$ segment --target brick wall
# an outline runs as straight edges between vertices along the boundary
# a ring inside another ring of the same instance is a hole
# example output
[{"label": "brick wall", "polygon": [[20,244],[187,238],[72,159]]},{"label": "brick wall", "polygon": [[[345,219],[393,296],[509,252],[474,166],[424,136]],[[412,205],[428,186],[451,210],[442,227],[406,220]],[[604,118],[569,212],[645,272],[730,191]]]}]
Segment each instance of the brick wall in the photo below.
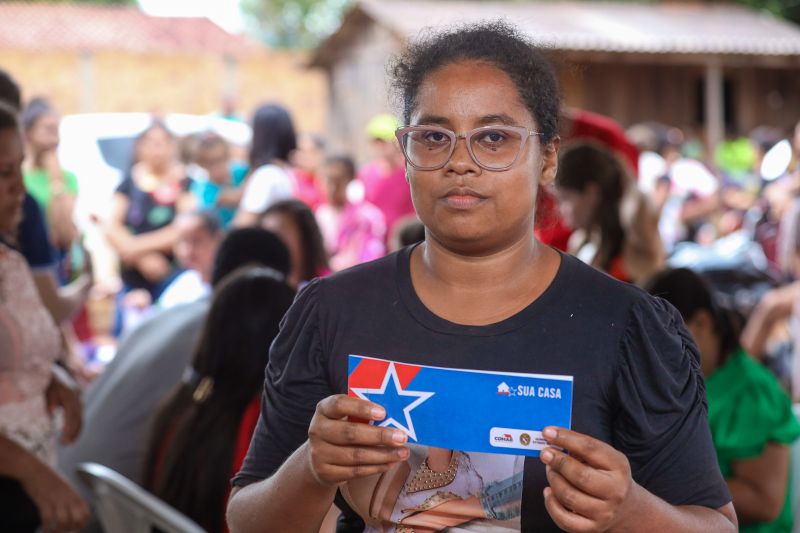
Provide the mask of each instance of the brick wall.
[{"label": "brick wall", "polygon": [[248,118],[255,106],[266,101],[279,102],[291,110],[299,130],[325,132],[327,112],[327,84],[322,72],[305,69],[306,54],[298,52],[266,51],[228,60],[221,56],[208,54],[137,54],[109,51],[84,52],[0,50],[0,67],[8,71],[22,85],[25,98],[37,95],[48,96],[63,114],[86,111],[101,112],[149,111],[194,113],[201,114],[217,111],[224,95],[230,93],[235,94],[239,114]]}]

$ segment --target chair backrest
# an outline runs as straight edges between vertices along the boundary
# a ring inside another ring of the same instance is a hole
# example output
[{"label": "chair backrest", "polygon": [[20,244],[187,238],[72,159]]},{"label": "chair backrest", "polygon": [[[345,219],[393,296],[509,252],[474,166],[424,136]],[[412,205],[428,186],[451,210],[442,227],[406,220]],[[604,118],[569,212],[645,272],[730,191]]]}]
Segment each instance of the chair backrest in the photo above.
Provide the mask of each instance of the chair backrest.
[{"label": "chair backrest", "polygon": [[[791,504],[794,516],[794,520],[793,533],[800,533],[800,439],[796,439],[791,446],[790,451],[790,472],[791,480],[790,484],[791,492]],[[800,404],[793,404],[793,411],[796,417],[800,418]]]},{"label": "chair backrest", "polygon": [[156,527],[165,533],[206,533],[201,527],[181,513],[120,474],[102,465],[94,463],[82,463],[77,468],[78,475],[91,490],[95,498],[96,513],[104,530],[108,533],[152,533],[152,528]]}]

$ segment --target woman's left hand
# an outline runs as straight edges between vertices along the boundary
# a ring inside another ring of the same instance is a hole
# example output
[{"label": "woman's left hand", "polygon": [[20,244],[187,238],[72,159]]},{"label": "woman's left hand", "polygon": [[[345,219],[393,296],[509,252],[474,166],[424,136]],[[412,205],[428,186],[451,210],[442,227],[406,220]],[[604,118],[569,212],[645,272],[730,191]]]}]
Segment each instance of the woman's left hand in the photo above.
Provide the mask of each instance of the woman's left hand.
[{"label": "woman's left hand", "polygon": [[545,507],[557,525],[563,530],[575,533],[604,532],[615,529],[627,522],[636,506],[634,501],[641,488],[632,479],[630,466],[626,456],[600,440],[567,429],[549,427],[542,432],[549,445],[565,449],[568,453],[552,447],[545,448],[541,453],[541,459],[546,465],[546,473],[550,486],[544,489]]}]

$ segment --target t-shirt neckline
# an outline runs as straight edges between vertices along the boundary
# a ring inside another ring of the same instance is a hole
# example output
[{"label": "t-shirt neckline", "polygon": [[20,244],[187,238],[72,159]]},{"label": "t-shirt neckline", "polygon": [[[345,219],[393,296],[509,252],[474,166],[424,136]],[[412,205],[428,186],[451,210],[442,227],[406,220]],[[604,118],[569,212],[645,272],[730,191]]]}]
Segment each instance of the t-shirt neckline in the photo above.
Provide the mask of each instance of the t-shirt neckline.
[{"label": "t-shirt neckline", "polygon": [[503,334],[519,328],[525,325],[530,325],[541,309],[552,308],[558,297],[568,283],[569,278],[574,270],[574,263],[575,259],[557,250],[561,260],[555,276],[546,289],[538,297],[517,313],[501,321],[486,325],[475,326],[456,323],[440,317],[427,308],[417,294],[412,281],[410,271],[410,261],[412,252],[420,243],[402,249],[396,256],[397,286],[400,298],[409,312],[420,324],[429,329],[443,333],[455,335],[488,336]]}]

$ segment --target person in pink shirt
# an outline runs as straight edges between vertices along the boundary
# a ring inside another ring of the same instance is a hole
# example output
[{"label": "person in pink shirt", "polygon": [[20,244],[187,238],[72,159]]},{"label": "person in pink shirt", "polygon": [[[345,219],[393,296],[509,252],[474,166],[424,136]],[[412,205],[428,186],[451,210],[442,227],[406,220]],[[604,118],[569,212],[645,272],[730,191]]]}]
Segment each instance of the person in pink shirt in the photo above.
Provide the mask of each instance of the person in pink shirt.
[{"label": "person in pink shirt", "polygon": [[393,227],[398,220],[414,213],[409,187],[405,177],[404,158],[395,137],[395,132],[399,124],[394,116],[382,113],[369,121],[366,131],[371,140],[375,159],[364,165],[359,172],[357,178],[364,187],[364,199],[378,208],[384,215],[387,228],[387,235],[391,234]]},{"label": "person in pink shirt", "polygon": [[325,186],[327,200],[317,208],[316,217],[321,230],[332,270],[337,271],[381,257],[386,253],[386,227],[384,216],[377,207],[368,202],[350,202],[347,197],[347,186],[355,178],[355,168],[352,159],[347,156],[332,156],[327,159],[322,170]]}]

